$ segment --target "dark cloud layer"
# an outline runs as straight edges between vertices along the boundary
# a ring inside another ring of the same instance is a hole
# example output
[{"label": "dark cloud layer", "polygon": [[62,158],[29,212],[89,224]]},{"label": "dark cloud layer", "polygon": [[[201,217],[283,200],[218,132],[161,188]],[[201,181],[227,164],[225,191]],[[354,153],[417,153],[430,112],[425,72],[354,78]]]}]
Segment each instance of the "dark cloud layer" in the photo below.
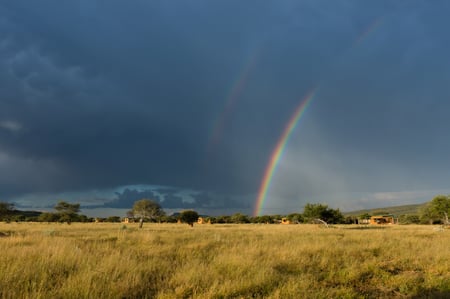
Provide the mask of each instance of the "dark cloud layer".
[{"label": "dark cloud layer", "polygon": [[206,211],[213,211],[219,209],[249,209],[251,206],[248,201],[239,201],[230,197],[202,191],[203,192],[190,192],[189,194],[185,194],[185,190],[172,188],[169,189],[163,188],[144,189],[129,187],[120,192],[115,192],[115,197],[111,200],[101,205],[90,206],[96,208],[100,207],[126,209],[130,209],[133,205],[135,201],[143,199],[150,199],[160,204],[165,209],[202,209]]},{"label": "dark cloud layer", "polygon": [[[270,155],[286,123],[304,95],[316,85],[318,94],[293,136],[273,183],[272,203],[280,209],[331,193],[345,194],[333,200],[339,205],[354,192],[387,192],[442,189],[448,180],[450,139],[445,137],[449,127],[447,119],[450,72],[447,2],[443,1],[428,4],[420,1],[397,2],[387,1],[267,1],[197,1],[192,3],[183,1],[46,1],[12,1],[0,3],[0,198],[19,199],[27,195],[71,192],[142,184],[174,187],[172,191],[132,190],[117,194],[110,207],[129,207],[132,200],[142,196],[154,197],[169,209],[190,207],[252,209],[252,202],[236,200],[238,196],[255,197]],[[226,107],[231,92],[250,61],[254,63],[240,89],[212,151],[208,151],[214,126]],[[201,190],[188,199],[179,190]]]}]

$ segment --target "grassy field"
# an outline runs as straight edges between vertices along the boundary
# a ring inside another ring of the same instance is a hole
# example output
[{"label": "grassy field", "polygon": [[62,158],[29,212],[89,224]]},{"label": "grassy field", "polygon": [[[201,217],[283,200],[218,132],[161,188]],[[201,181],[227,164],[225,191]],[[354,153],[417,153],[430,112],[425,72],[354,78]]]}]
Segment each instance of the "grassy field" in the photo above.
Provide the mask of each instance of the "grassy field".
[{"label": "grassy field", "polygon": [[198,225],[193,228],[179,224],[145,224],[143,229],[139,230],[136,224],[112,224],[102,223],[78,224],[0,223],[0,298],[7,298],[450,298],[450,230],[439,230],[432,226],[396,226],[367,228],[355,226],[342,226],[327,228],[311,225]]}]

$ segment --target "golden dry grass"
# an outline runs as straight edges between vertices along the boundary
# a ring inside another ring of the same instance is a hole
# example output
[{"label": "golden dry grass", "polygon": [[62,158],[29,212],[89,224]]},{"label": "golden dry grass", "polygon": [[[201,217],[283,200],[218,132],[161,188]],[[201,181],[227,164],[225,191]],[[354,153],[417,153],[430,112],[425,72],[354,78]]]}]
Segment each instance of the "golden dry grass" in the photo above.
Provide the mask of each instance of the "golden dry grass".
[{"label": "golden dry grass", "polygon": [[7,298],[450,298],[450,230],[438,231],[431,226],[393,226],[369,229],[362,229],[356,226],[341,226],[327,229],[314,225],[197,225],[193,228],[179,224],[145,224],[142,230],[137,229],[137,224],[111,224],[101,223],[79,224],[0,223],[0,298]]}]

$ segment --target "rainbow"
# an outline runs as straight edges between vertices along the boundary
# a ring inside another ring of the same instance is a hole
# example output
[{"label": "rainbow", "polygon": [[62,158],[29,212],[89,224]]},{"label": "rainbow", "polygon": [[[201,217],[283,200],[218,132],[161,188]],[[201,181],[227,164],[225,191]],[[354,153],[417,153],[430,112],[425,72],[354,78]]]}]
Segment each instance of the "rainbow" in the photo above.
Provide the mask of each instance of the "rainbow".
[{"label": "rainbow", "polygon": [[263,178],[259,189],[255,207],[254,210],[254,216],[258,216],[262,209],[269,190],[270,185],[274,174],[278,164],[280,160],[291,135],[293,131],[309,105],[313,99],[317,89],[314,88],[304,97],[297,108],[284,129],[283,133],[279,139],[277,144],[271,155],[269,162],[265,170]]},{"label": "rainbow", "polygon": [[385,16],[381,16],[377,18],[374,21],[368,25],[364,31],[362,31],[352,44],[352,48],[354,48],[361,44],[363,40],[364,40],[382,24],[384,17]]},{"label": "rainbow", "polygon": [[[279,139],[277,145],[273,151],[268,164],[265,170],[264,174],[258,193],[253,213],[254,216],[258,216],[261,212],[267,196],[273,176],[280,160],[291,135],[305,111],[315,96],[317,88],[313,88],[302,100],[284,129],[283,133]],[[376,18],[359,34],[351,45],[351,48],[355,48],[361,44],[366,38],[378,28],[380,27],[384,19],[383,15],[377,18]]]},{"label": "rainbow", "polygon": [[206,152],[209,154],[218,143],[221,137],[226,121],[229,117],[233,110],[239,97],[244,89],[249,78],[251,73],[255,66],[259,56],[259,51],[256,51],[256,54],[250,56],[244,66],[239,73],[230,90],[227,95],[224,107],[221,113],[215,122],[209,135]]}]

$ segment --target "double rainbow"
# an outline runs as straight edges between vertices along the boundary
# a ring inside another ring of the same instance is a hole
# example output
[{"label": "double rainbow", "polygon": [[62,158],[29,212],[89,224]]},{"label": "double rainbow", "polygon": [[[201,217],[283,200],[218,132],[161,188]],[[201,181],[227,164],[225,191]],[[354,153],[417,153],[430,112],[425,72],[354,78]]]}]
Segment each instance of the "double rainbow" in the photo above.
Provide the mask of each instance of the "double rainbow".
[{"label": "double rainbow", "polygon": [[[293,131],[304,114],[309,105],[312,101],[315,95],[317,90],[313,89],[302,100],[287,124],[272,153],[267,166],[264,172],[264,174],[258,193],[253,213],[254,217],[260,215],[267,197],[270,187],[272,179],[286,146]],[[384,15],[375,19],[359,34],[350,47],[354,48],[361,44],[364,40],[382,24],[384,17]]]}]

